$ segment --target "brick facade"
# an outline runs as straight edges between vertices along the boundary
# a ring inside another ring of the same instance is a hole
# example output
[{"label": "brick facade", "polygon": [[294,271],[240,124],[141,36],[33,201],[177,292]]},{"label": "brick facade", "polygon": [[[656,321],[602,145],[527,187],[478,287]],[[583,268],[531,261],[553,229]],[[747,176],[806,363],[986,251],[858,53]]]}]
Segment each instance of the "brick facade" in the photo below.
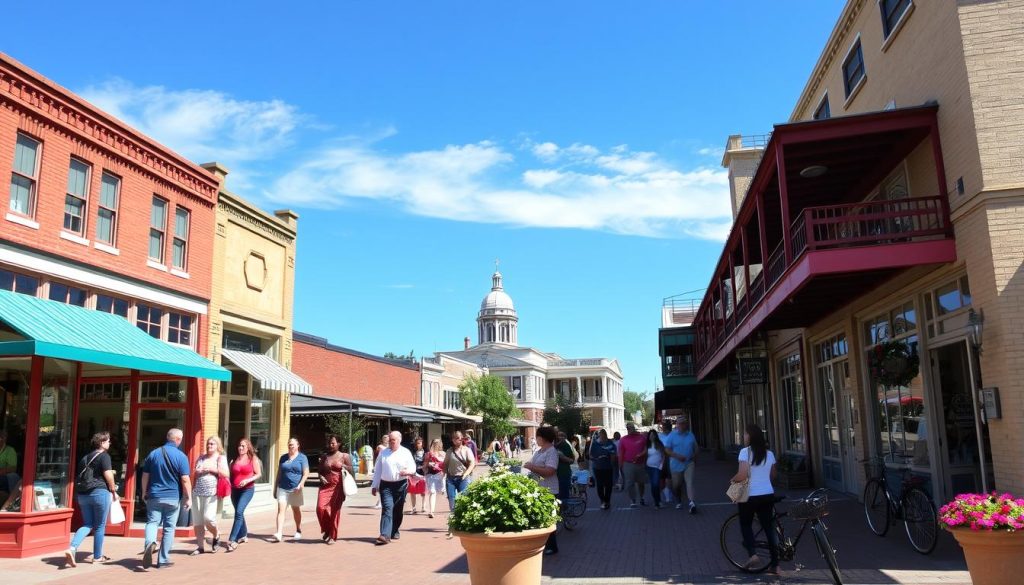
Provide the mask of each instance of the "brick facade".
[{"label": "brick facade", "polygon": [[312,385],[316,396],[332,397],[383,402],[399,405],[420,405],[421,368],[418,363],[392,361],[329,344],[326,339],[296,332],[293,336],[292,359],[292,370]]}]

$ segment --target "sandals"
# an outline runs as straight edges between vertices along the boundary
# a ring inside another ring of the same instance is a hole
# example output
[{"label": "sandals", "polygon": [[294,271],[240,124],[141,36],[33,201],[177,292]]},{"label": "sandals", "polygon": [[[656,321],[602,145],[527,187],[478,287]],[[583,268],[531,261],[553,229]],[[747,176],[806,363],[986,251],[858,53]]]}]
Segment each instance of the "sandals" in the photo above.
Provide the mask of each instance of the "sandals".
[{"label": "sandals", "polygon": [[226,548],[227,552],[232,552],[236,550],[238,545],[234,542],[228,542]]},{"label": "sandals", "polygon": [[75,550],[69,548],[64,552],[65,560],[65,565],[72,568],[77,567],[77,563],[75,557]]},{"label": "sandals", "polygon": [[188,556],[197,556],[204,553],[205,552],[204,550],[200,548],[196,548],[196,549],[189,553]]}]

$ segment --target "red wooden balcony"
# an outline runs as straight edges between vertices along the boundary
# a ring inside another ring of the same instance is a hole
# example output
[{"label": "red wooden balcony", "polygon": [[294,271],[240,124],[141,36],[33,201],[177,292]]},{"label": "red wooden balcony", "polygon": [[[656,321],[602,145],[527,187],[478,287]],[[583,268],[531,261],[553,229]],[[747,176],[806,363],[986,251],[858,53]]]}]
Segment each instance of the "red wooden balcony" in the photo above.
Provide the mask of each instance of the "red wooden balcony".
[{"label": "red wooden balcony", "polygon": [[[694,323],[697,330],[696,356],[699,379],[707,376],[758,330],[809,326],[890,278],[910,267],[956,261],[956,255],[935,116],[936,106],[777,126],[748,192]],[[925,139],[931,138],[940,194],[928,197],[864,200],[872,187]],[[786,172],[790,169],[801,169],[812,164],[826,165],[833,176],[827,180],[803,181],[798,172]],[[780,200],[777,209],[768,201],[776,197]]]}]

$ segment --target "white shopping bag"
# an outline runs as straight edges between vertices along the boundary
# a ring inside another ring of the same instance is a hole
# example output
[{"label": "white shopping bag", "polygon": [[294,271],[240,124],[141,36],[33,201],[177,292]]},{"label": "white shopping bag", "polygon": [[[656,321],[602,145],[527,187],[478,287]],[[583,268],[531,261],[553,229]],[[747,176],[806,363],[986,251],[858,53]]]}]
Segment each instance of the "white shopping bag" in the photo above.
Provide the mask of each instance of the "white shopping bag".
[{"label": "white shopping bag", "polygon": [[109,524],[116,525],[123,523],[125,520],[125,516],[123,508],[121,506],[119,501],[112,501],[111,503],[109,517]]}]

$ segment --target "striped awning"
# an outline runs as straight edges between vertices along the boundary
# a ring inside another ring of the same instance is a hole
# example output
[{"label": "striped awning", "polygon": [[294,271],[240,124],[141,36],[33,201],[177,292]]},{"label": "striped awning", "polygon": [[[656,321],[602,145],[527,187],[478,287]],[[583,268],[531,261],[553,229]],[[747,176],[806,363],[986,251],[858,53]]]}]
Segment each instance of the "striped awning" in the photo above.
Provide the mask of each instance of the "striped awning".
[{"label": "striped awning", "polygon": [[257,379],[263,389],[282,391],[288,392],[293,394],[312,395],[313,391],[312,386],[297,375],[266,355],[226,349],[221,349],[222,356]]}]

